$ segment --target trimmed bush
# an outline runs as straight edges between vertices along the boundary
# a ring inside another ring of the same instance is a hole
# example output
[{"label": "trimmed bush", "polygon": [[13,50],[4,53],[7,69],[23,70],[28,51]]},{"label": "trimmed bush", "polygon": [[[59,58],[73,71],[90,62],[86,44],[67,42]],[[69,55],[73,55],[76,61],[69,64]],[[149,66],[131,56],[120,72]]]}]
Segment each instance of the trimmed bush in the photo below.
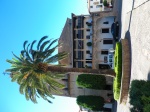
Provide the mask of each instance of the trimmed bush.
[{"label": "trimmed bush", "polygon": [[115,64],[113,65],[115,65],[114,69],[115,69],[116,76],[114,80],[113,85],[114,99],[117,100],[120,98],[120,89],[121,85],[122,71],[122,47],[120,42],[117,42],[116,44],[114,60],[115,60]]},{"label": "trimmed bush", "polygon": [[99,90],[104,89],[105,89],[106,85],[106,80],[105,76],[99,75],[94,75],[86,74],[82,74],[78,76],[76,82],[78,86],[85,88],[96,89],[101,89]]},{"label": "trimmed bush", "polygon": [[[130,91],[129,90],[130,98],[130,104],[134,106],[133,107],[131,110],[135,110],[143,112],[143,108],[144,109],[146,108],[146,110],[150,108],[148,107],[145,107],[150,104],[150,81],[138,80],[133,80],[131,84]],[[150,112],[150,111],[144,111],[145,112]]]},{"label": "trimmed bush", "polygon": [[87,46],[92,46],[92,43],[91,42],[87,42]]},{"label": "trimmed bush", "polygon": [[102,109],[104,105],[104,98],[103,98],[99,96],[91,96],[93,95],[86,96],[80,95],[82,96],[78,96],[76,101],[78,105],[91,110],[97,111],[102,110]]},{"label": "trimmed bush", "polygon": [[142,101],[144,105],[150,104],[150,96],[146,97],[148,96],[143,95],[141,98]]},{"label": "trimmed bush", "polygon": [[107,0],[104,0],[103,3],[104,6],[108,6]]},{"label": "trimmed bush", "polygon": [[144,107],[144,112],[150,112],[150,104],[149,104],[145,106]]}]

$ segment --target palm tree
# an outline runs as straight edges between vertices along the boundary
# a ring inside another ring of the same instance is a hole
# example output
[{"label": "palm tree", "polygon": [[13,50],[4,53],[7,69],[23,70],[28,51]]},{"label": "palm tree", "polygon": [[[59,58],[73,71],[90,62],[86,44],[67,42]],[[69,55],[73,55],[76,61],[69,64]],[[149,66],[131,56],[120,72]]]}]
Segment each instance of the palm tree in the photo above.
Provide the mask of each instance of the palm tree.
[{"label": "palm tree", "polygon": [[79,68],[67,68],[60,65],[53,65],[50,63],[54,63],[60,60],[65,58],[67,55],[67,53],[63,52],[53,55],[54,51],[62,44],[59,44],[55,46],[53,46],[57,41],[57,39],[53,40],[52,39],[48,40],[44,40],[48,38],[49,37],[45,36],[40,39],[40,40],[37,45],[36,50],[34,50],[34,44],[36,43],[36,39],[30,44],[27,45],[28,41],[25,41],[23,45],[23,49],[20,54],[20,56],[16,56],[13,52],[13,54],[15,58],[12,58],[12,60],[6,60],[7,62],[11,64],[11,68],[6,70],[7,73],[8,71],[11,75],[12,81],[17,81],[17,82],[20,86],[20,92],[21,94],[25,94],[26,99],[29,100],[29,99],[35,103],[37,103],[37,102],[36,98],[40,96],[41,97],[51,103],[51,102],[48,98],[48,97],[55,98],[51,95],[56,93],[56,94],[60,93],[59,90],[65,87],[55,79],[63,78],[61,74],[63,74],[67,72],[78,72],[83,73],[102,74],[109,75],[114,77],[115,75],[114,71],[112,70],[103,70]]}]

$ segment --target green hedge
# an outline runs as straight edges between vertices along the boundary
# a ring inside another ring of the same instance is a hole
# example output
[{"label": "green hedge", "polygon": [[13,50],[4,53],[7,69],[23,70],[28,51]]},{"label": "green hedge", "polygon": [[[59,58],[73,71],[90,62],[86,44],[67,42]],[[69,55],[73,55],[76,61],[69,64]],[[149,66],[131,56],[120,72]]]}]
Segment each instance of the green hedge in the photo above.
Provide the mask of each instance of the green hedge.
[{"label": "green hedge", "polygon": [[85,88],[96,89],[101,89],[99,90],[104,89],[105,89],[106,85],[106,80],[105,76],[99,75],[82,74],[78,76],[76,82],[78,86]]},{"label": "green hedge", "polygon": [[102,110],[102,109],[104,105],[104,98],[103,98],[99,96],[94,96],[90,95],[88,96],[78,96],[76,101],[78,105],[91,110],[97,111]]},{"label": "green hedge", "polygon": [[143,111],[146,112],[150,112],[150,107],[147,105],[150,105],[150,81],[138,80],[133,80],[131,84],[130,91],[129,90],[130,97],[129,95],[130,99],[130,104],[133,105],[133,109],[132,107],[131,110],[135,110],[143,112]]},{"label": "green hedge", "polygon": [[150,104],[146,105],[144,107],[144,112],[150,112]]},{"label": "green hedge", "polygon": [[104,0],[103,3],[104,6],[108,6],[107,0]]},{"label": "green hedge", "polygon": [[115,60],[114,66],[115,65],[114,69],[115,69],[116,76],[114,80],[113,85],[114,99],[117,100],[119,99],[120,95],[121,80],[122,74],[122,46],[120,42],[118,42],[116,43],[115,54],[114,59],[115,57],[114,61]]}]

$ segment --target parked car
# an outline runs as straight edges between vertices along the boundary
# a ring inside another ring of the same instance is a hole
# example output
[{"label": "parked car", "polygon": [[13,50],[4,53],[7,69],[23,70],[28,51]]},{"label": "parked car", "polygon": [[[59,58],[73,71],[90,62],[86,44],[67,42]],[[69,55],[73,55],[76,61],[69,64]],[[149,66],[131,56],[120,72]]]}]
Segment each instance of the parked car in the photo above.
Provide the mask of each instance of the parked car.
[{"label": "parked car", "polygon": [[118,22],[114,22],[111,27],[111,32],[113,36],[114,40],[118,41],[119,39],[119,23]]}]

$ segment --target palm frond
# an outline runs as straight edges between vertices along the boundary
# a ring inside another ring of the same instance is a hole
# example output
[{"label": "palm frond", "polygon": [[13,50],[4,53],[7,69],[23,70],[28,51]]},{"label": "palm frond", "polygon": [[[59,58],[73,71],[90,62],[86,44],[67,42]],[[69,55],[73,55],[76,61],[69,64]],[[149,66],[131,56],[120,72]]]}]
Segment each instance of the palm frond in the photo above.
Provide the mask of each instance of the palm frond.
[{"label": "palm frond", "polygon": [[47,36],[43,36],[45,37],[42,37],[38,43],[37,48],[37,50],[39,50],[41,43],[47,38],[49,37]]},{"label": "palm frond", "polygon": [[56,79],[61,79],[65,77],[65,75],[64,74],[56,73],[58,72],[51,73],[53,72],[47,72],[46,75],[48,77]]},{"label": "palm frond", "polygon": [[12,73],[12,77],[11,75],[12,79],[11,80],[12,82],[17,81],[18,77],[23,74],[17,73]]},{"label": "palm frond", "polygon": [[64,85],[55,80],[51,78],[47,78],[45,79],[48,84],[57,88],[60,89],[64,88]]},{"label": "palm frond", "polygon": [[45,49],[45,51],[49,50],[52,45],[59,40],[57,39],[56,39],[51,42],[52,39],[51,38],[49,46]]},{"label": "palm frond", "polygon": [[20,70],[21,73],[24,74],[29,73],[31,69],[30,67],[22,67]]},{"label": "palm frond", "polygon": [[[38,90],[37,91],[38,93],[42,98],[50,103],[52,103],[44,94],[42,91]],[[53,99],[55,98],[53,96],[49,96]]]},{"label": "palm frond", "polygon": [[15,64],[16,63],[12,60],[8,60],[8,59],[5,61],[11,64]]},{"label": "palm frond", "polygon": [[11,81],[14,82],[14,81],[18,83],[20,86],[19,90],[21,94],[24,94],[26,99],[29,100],[30,100],[35,103],[37,103],[37,98],[41,97],[45,100],[51,103],[53,103],[47,98],[54,98],[53,96],[54,92],[56,94],[61,94],[61,89],[64,88],[64,85],[59,82],[59,78],[60,79],[64,77],[61,73],[47,71],[47,69],[50,63],[52,63],[62,59],[66,57],[67,55],[65,52],[59,53],[55,55],[54,56],[54,51],[62,44],[56,45],[54,47],[54,43],[55,43],[59,40],[57,39],[53,39],[55,40],[49,39],[51,40],[44,40],[48,38],[49,37],[45,36],[41,38],[36,47],[36,49],[34,46],[36,42],[36,40],[32,41],[31,44],[26,41],[23,44],[23,50],[21,50],[20,55],[21,56],[18,56],[13,53],[14,58],[11,59],[13,60],[5,60],[12,65],[10,69],[6,69],[6,72],[8,72],[12,74],[11,77],[12,78]]},{"label": "palm frond", "polygon": [[25,93],[25,90],[27,86],[27,83],[25,82],[21,84],[19,88],[20,93],[23,94]]},{"label": "palm frond", "polygon": [[26,47],[26,45],[28,42],[29,41],[25,41],[23,45],[24,51]]},{"label": "palm frond", "polygon": [[30,44],[29,43],[25,51],[26,57],[26,59],[32,62],[33,61],[29,54],[29,48]]},{"label": "palm frond", "polygon": [[25,88],[25,97],[27,101],[28,99],[29,101],[30,97],[28,86]]},{"label": "palm frond", "polygon": [[18,75],[17,79],[17,83],[20,84],[22,84],[22,81],[26,79],[24,79],[24,74],[19,74],[21,75]]},{"label": "palm frond", "polygon": [[62,52],[62,53],[57,54],[51,57],[46,60],[44,60],[48,63],[54,63],[67,57],[68,54],[66,52]]},{"label": "palm frond", "polygon": [[35,40],[31,43],[30,50],[30,54],[32,52],[33,48],[33,46],[36,42],[36,40]]},{"label": "palm frond", "polygon": [[13,73],[20,70],[20,68],[16,67],[18,68],[13,68],[7,69],[4,71]]},{"label": "palm frond", "polygon": [[[24,60],[26,56],[25,55],[25,50],[22,50],[20,55],[21,55]],[[25,49],[25,48],[24,47],[24,49]]]},{"label": "palm frond", "polygon": [[44,57],[45,60],[51,56],[54,52],[58,46],[57,44],[56,46],[46,51],[46,49],[43,53],[45,54]]},{"label": "palm frond", "polygon": [[36,92],[35,88],[31,88],[31,93],[30,98],[32,102],[37,103],[36,96]]},{"label": "palm frond", "polygon": [[16,59],[18,59],[21,63],[23,61],[20,57],[16,56],[12,51],[12,53]]},{"label": "palm frond", "polygon": [[56,94],[62,94],[62,92],[60,88],[57,88],[53,86],[49,86],[49,88],[51,92],[51,93]]},{"label": "palm frond", "polygon": [[50,40],[44,42],[43,43],[40,47],[40,51],[42,52],[45,47],[50,41]]}]

